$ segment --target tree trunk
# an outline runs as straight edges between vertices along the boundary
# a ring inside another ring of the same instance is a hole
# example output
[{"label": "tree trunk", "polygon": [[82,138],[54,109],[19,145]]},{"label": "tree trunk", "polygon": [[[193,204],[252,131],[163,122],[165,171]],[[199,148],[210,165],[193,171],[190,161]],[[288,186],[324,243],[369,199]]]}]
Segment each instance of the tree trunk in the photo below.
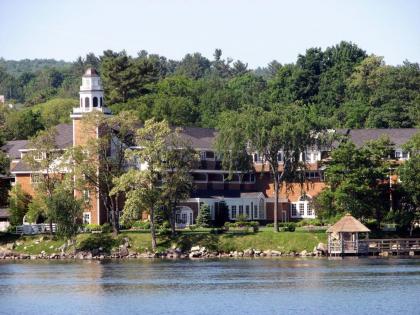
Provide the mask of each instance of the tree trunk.
[{"label": "tree trunk", "polygon": [[279,192],[279,185],[277,177],[277,175],[275,175],[274,184],[275,191],[275,195],[274,214],[274,230],[275,232],[279,232],[278,219],[278,210]]},{"label": "tree trunk", "polygon": [[170,212],[170,218],[171,232],[172,236],[175,236],[176,235],[175,218],[176,214],[176,210],[174,209],[173,208]]},{"label": "tree trunk", "polygon": [[157,248],[156,232],[155,229],[154,212],[154,208],[150,209],[150,226],[152,242],[152,250],[155,252]]},{"label": "tree trunk", "polygon": [[116,236],[119,234],[119,220],[117,219],[118,209],[119,211],[118,204],[118,195],[119,197],[118,193],[114,199],[114,206],[112,218],[112,221],[113,235]]}]

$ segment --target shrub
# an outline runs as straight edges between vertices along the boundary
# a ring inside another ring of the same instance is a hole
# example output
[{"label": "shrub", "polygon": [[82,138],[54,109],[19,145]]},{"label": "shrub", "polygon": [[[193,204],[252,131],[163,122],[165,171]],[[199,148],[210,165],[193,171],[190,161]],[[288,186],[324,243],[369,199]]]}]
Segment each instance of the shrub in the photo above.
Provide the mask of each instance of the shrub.
[{"label": "shrub", "polygon": [[101,227],[102,234],[103,233],[110,233],[112,231],[112,227],[111,227],[110,223],[104,223]]},{"label": "shrub", "polygon": [[199,227],[196,225],[190,225],[188,226],[191,231],[193,231],[197,229]]},{"label": "shrub", "polygon": [[284,229],[284,231],[293,232],[295,231],[296,227],[296,223],[292,222],[285,224]]},{"label": "shrub", "polygon": [[88,224],[84,226],[85,231],[87,232],[102,231],[102,229],[101,225],[97,224]]},{"label": "shrub", "polygon": [[162,236],[166,236],[171,234],[170,223],[168,221],[164,221],[163,223],[159,225],[157,230],[158,234],[158,235]]},{"label": "shrub", "polygon": [[265,227],[269,228],[273,228],[274,227],[274,223],[269,223],[265,225],[267,226]]},{"label": "shrub", "polygon": [[210,226],[211,222],[211,216],[210,207],[206,204],[202,204],[196,220],[197,225],[202,227],[206,227]]},{"label": "shrub", "polygon": [[241,214],[237,216],[237,218],[236,222],[241,223],[247,222],[248,219],[246,215],[242,214]]},{"label": "shrub", "polygon": [[150,222],[148,221],[136,221],[132,224],[132,228],[147,230],[150,229]]},{"label": "shrub", "polygon": [[101,247],[106,252],[110,252],[111,250],[116,244],[115,239],[114,241],[110,235],[102,235],[92,234],[78,244],[76,245],[76,249],[83,251],[87,250],[92,251],[90,250],[98,249]]},{"label": "shrub", "polygon": [[227,231],[231,228],[239,228],[243,231],[248,231],[250,227],[251,228],[252,228],[254,232],[257,232],[259,229],[259,222],[255,221],[249,221],[247,222],[226,222],[224,226],[226,231]]}]

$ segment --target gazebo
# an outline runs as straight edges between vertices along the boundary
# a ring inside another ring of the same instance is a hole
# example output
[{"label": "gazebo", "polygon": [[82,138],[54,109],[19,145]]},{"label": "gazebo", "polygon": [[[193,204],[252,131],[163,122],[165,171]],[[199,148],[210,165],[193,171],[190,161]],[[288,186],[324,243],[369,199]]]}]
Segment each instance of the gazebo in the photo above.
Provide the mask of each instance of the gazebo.
[{"label": "gazebo", "polygon": [[364,254],[368,254],[368,242],[365,241],[369,239],[369,234],[370,230],[363,224],[348,213],[345,216],[327,230],[328,236],[328,251],[329,255]]}]

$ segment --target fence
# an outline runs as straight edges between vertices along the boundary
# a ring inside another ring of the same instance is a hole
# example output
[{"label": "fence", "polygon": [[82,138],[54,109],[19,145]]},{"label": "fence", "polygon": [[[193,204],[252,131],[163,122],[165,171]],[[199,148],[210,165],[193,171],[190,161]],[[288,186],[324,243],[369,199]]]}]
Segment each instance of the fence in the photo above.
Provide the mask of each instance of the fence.
[{"label": "fence", "polygon": [[[50,224],[42,223],[44,224],[29,224],[18,226],[17,225],[15,234],[26,235],[47,233],[51,233]],[[52,232],[55,233],[56,231],[56,225],[54,222],[52,225]]]}]

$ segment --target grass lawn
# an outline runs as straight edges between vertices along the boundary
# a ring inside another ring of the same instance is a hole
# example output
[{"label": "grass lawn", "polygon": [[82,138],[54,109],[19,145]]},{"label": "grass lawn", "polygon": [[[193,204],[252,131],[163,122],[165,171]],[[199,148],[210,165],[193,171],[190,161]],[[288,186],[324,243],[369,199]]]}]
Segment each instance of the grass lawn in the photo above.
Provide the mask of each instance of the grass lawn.
[{"label": "grass lawn", "polygon": [[[292,251],[297,252],[304,250],[312,251],[315,246],[320,242],[326,243],[326,234],[324,231],[310,232],[305,231],[285,232],[274,233],[271,228],[267,228],[254,233],[229,232],[221,234],[213,234],[209,233],[209,229],[203,229],[191,231],[188,230],[182,231],[174,238],[168,237],[159,237],[158,242],[158,251],[164,251],[169,248],[180,248],[186,251],[196,245],[204,246],[210,250],[223,252],[236,251],[242,251],[248,248],[252,248],[262,250],[276,250],[287,253]],[[88,233],[78,235],[76,239],[76,248],[88,250],[101,247],[108,251],[123,243],[123,238],[129,237],[131,245],[131,250],[138,252],[145,252],[151,249],[151,239],[149,231],[122,231],[116,238],[109,234],[92,234]],[[4,246],[6,243],[15,242],[16,246],[14,251],[29,254],[38,254],[44,251],[48,254],[55,253],[59,253],[59,247],[64,244],[64,240],[53,238],[47,235],[41,236],[25,236],[19,237],[5,234],[0,236],[0,246]]]}]

